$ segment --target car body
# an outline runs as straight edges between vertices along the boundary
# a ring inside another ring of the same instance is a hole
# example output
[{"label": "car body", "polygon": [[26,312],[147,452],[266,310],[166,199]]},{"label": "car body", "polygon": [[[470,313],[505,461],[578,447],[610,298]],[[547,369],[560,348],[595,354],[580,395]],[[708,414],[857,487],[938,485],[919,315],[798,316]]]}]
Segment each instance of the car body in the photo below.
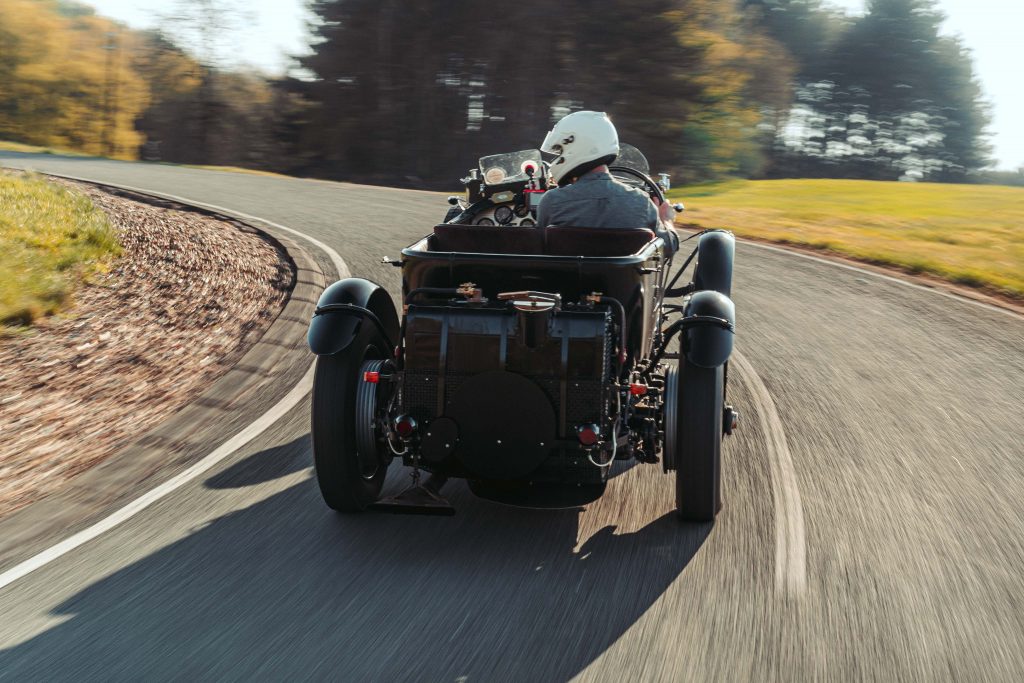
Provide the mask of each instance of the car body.
[{"label": "car body", "polygon": [[[662,239],[646,229],[477,225],[453,217],[401,251],[402,302],[399,310],[382,286],[354,277],[331,284],[321,297],[309,331],[309,345],[318,358],[313,400],[312,430],[317,478],[329,507],[355,512],[378,505],[384,477],[393,458],[444,483],[450,477],[465,478],[476,495],[505,502],[577,504],[601,495],[616,459],[661,464],[664,470],[677,472],[677,505],[682,518],[695,521],[712,521],[720,506],[720,451],[722,439],[735,422],[736,412],[725,403],[726,368],[735,329],[735,310],[730,298],[734,244],[731,233],[712,230],[699,235],[689,262],[695,262],[693,282],[677,287],[671,278],[673,257]],[[501,195],[516,213],[530,198],[506,187]],[[483,191],[476,199],[492,212],[499,207]],[[460,216],[480,217],[481,211],[461,211]],[[440,499],[438,485],[426,497]]]}]

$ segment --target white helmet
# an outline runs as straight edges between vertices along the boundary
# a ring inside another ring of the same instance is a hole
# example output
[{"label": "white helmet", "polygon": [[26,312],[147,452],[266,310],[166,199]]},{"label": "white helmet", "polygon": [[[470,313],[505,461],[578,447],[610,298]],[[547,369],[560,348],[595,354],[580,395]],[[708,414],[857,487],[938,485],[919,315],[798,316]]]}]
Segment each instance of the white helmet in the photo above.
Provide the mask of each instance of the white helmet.
[{"label": "white helmet", "polygon": [[605,112],[579,111],[570,114],[561,119],[547,135],[541,147],[542,152],[558,155],[550,164],[550,175],[560,185],[598,166],[609,163],[617,157],[620,151],[617,132]]}]

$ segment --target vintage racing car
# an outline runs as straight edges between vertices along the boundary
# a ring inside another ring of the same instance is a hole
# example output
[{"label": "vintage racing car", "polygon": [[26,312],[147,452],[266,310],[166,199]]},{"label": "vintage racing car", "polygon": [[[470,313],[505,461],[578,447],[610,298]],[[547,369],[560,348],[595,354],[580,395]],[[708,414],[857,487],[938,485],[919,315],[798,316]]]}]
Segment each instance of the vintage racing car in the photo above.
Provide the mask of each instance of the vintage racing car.
[{"label": "vintage racing car", "polygon": [[[465,478],[475,495],[512,504],[580,504],[601,495],[616,459],[661,464],[665,472],[675,472],[677,510],[684,520],[711,522],[721,507],[721,443],[739,417],[726,400],[727,369],[735,330],[735,309],[730,297],[735,242],[731,233],[714,229],[695,235],[695,247],[678,269],[663,241],[650,230],[535,226],[535,207],[547,184],[544,162],[537,150],[484,157],[465,179],[466,199],[452,198],[445,221],[401,252],[402,299],[400,312],[384,288],[365,279],[347,278],[330,285],[320,297],[308,334],[309,347],[318,356],[312,400],[312,438],[317,482],[328,506],[343,512],[371,508],[446,514],[454,512],[439,492],[449,477]],[[664,202],[665,180],[654,182],[642,154],[626,145],[610,172]],[[380,500],[385,475],[394,457],[413,469],[413,486],[396,497]],[[678,282],[692,262],[692,277],[685,285]],[[422,484],[420,471],[431,474]]]}]

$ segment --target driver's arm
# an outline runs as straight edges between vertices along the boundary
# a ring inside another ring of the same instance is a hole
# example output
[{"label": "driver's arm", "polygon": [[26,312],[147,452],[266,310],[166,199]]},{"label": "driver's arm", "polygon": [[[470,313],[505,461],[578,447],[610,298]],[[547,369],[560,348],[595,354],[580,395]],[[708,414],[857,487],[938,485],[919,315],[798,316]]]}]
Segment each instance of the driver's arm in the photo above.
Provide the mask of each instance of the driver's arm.
[{"label": "driver's arm", "polygon": [[675,210],[667,201],[663,201],[660,206],[656,206],[653,199],[651,199],[652,208],[655,208],[654,224],[653,229],[657,235],[664,240],[668,254],[673,254],[678,250],[679,244],[679,239],[677,234],[674,229]]}]

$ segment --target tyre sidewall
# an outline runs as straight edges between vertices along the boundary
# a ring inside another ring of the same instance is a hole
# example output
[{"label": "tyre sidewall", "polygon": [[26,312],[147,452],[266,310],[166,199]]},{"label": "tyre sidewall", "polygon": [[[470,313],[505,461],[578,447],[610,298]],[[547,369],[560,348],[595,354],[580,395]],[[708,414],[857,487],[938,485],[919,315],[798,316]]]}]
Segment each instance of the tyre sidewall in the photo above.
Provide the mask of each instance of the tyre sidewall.
[{"label": "tyre sidewall", "polygon": [[685,358],[680,360],[678,432],[676,442],[676,498],[678,514],[685,520],[699,522],[713,521],[721,506],[721,447],[723,436],[724,385],[724,367],[706,368],[686,363]]},{"label": "tyre sidewall", "polygon": [[347,348],[335,354],[322,356],[317,359],[312,396],[311,431],[316,478],[325,501],[331,508],[341,511],[362,511],[378,498],[386,475],[387,461],[382,459],[381,464],[372,478],[364,478],[357,453],[355,437],[356,391],[361,378],[360,369],[365,360],[386,358],[386,343],[368,329],[369,325],[363,325],[356,338]]}]

